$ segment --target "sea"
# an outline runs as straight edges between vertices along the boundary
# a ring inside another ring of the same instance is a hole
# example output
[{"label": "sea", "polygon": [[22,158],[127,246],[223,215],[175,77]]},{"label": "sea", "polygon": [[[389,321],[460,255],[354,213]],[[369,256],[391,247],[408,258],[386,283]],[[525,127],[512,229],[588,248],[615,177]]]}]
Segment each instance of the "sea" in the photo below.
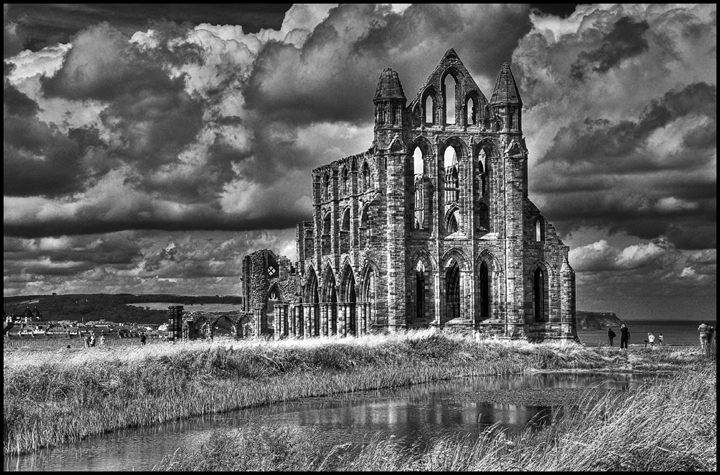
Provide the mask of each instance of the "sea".
[{"label": "sea", "polygon": [[[702,321],[684,320],[623,320],[630,332],[629,346],[643,346],[649,332],[653,333],[657,339],[658,335],[662,333],[665,346],[699,346],[699,336],[698,327]],[[609,345],[606,327],[601,330],[578,330],[578,336],[583,344],[594,347]],[[619,326],[611,327],[616,334],[613,345],[619,346],[620,338]],[[705,323],[717,328],[715,320],[706,320]]]}]

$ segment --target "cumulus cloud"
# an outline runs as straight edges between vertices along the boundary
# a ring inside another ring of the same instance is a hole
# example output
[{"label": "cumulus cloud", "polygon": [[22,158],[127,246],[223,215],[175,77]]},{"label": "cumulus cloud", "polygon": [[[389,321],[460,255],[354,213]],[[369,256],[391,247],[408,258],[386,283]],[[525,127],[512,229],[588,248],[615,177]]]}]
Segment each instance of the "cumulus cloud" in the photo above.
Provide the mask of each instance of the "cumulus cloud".
[{"label": "cumulus cloud", "polygon": [[566,20],[533,14],[534,29],[522,39],[512,59],[526,109],[523,123],[531,156],[529,174],[531,197],[563,235],[584,226],[603,226],[614,232],[622,231],[647,240],[665,236],[678,246],[689,249],[715,247],[715,232],[696,232],[716,227],[716,103],[714,6],[620,5],[608,6],[582,5]]}]

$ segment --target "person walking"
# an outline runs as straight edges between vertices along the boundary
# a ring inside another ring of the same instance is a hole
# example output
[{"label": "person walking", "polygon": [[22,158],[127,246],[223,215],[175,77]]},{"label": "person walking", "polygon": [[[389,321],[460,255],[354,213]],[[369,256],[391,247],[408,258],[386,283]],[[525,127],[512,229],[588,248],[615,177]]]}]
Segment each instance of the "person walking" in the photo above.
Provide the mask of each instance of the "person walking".
[{"label": "person walking", "polygon": [[660,346],[663,346],[663,334],[661,333],[659,333],[658,338],[658,342]]},{"label": "person walking", "polygon": [[147,344],[146,343],[146,337],[144,333],[141,333],[140,338],[140,343],[143,345]]},{"label": "person walking", "polygon": [[613,331],[611,327],[608,327],[608,332],[609,344],[612,348],[613,344],[613,340],[616,336],[615,332]]},{"label": "person walking", "polygon": [[620,347],[626,349],[628,348],[628,343],[630,335],[629,329],[627,327],[623,322],[620,329],[621,333]]},{"label": "person walking", "polygon": [[105,339],[105,334],[103,333],[100,338],[100,345],[103,346],[105,345],[106,337]]},{"label": "person walking", "polygon": [[90,336],[88,335],[87,334],[84,338],[84,343],[86,348],[89,348],[90,346]]},{"label": "person walking", "polygon": [[699,333],[701,350],[704,351],[706,350],[708,342],[707,338],[708,334],[707,333],[708,326],[703,320],[698,328]]},{"label": "person walking", "polygon": [[93,347],[95,346],[96,341],[96,337],[94,332],[93,331],[90,335],[90,346]]},{"label": "person walking", "polygon": [[648,336],[648,341],[652,350],[653,346],[654,348],[655,337],[653,333],[649,331]]}]

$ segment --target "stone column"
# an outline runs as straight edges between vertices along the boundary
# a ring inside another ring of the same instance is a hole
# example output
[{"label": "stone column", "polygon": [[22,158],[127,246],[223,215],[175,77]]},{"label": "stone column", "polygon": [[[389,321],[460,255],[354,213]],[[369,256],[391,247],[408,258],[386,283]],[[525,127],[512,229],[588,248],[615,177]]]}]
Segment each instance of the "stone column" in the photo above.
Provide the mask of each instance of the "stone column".
[{"label": "stone column", "polygon": [[261,325],[262,307],[255,307],[254,312],[254,320],[255,338],[259,338],[261,334]]},{"label": "stone column", "polygon": [[358,337],[366,334],[366,302],[361,302],[356,304],[356,311],[358,316],[358,320],[357,324],[358,328]]},{"label": "stone column", "polygon": [[275,306],[273,314],[273,340],[280,340],[280,329],[281,311],[279,306]]},{"label": "stone column", "polygon": [[320,320],[320,336],[328,336],[328,304],[324,303],[319,304]]},{"label": "stone column", "polygon": [[318,329],[316,328],[315,315],[315,309],[313,304],[306,304],[308,306],[306,307],[308,316],[310,332],[310,336],[318,336]]},{"label": "stone column", "polygon": [[304,333],[303,338],[307,339],[311,337],[310,326],[310,312],[307,306],[308,304],[304,304],[303,307],[303,321]]},{"label": "stone column", "polygon": [[346,327],[348,315],[348,304],[344,303],[338,303],[338,309],[337,313],[338,317],[338,335],[342,337],[346,337]]}]

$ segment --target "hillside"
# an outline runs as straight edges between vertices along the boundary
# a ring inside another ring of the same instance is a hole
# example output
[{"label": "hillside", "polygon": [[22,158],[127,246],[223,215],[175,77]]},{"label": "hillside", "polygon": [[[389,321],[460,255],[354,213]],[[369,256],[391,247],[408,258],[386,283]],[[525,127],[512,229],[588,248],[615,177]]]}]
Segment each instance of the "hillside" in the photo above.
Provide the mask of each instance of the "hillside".
[{"label": "hillside", "polygon": [[622,322],[613,312],[600,312],[578,311],[576,313],[578,329],[581,330],[596,330],[605,329],[609,327],[619,328]]},{"label": "hillside", "polygon": [[168,319],[168,310],[149,310],[141,307],[126,305],[130,303],[176,302],[184,305],[212,303],[242,304],[242,298],[237,296],[182,296],[166,294],[69,294],[67,295],[43,295],[4,297],[4,310],[6,314],[20,315],[28,306],[31,310],[36,307],[41,311],[43,321],[54,320],[88,321],[103,320],[114,322],[137,323],[165,323]]}]

